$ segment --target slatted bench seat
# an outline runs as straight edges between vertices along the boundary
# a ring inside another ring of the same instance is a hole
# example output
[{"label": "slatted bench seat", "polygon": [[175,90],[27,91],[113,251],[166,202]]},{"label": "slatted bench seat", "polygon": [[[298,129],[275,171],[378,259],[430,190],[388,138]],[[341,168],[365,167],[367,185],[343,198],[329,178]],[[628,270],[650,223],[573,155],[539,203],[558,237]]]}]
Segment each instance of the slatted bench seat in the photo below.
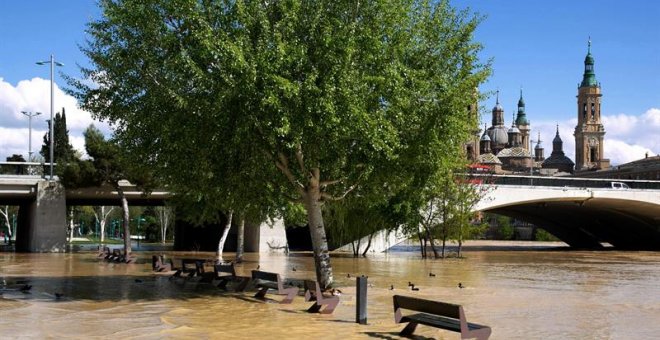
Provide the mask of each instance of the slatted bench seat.
[{"label": "slatted bench seat", "polygon": [[[418,324],[420,324],[456,332],[461,333],[461,339],[467,339],[474,338],[487,340],[491,333],[491,327],[467,322],[462,306],[458,305],[412,297],[398,295],[394,295],[393,299],[395,319],[395,323],[408,323],[404,329],[400,332],[400,336],[407,336],[412,335]],[[403,315],[402,309],[417,312],[412,314]]]},{"label": "slatted bench seat", "polygon": [[184,275],[188,278],[194,277],[195,275],[202,276],[204,272],[204,263],[207,261],[204,259],[181,259],[181,266],[171,277],[180,277]]},{"label": "slatted bench seat", "polygon": [[220,281],[217,287],[227,291],[227,284],[230,282],[236,282],[234,289],[234,291],[239,292],[245,290],[246,286],[250,281],[250,277],[237,276],[235,270],[234,263],[233,262],[229,263],[216,263],[214,266],[214,278]]},{"label": "slatted bench seat", "polygon": [[287,295],[280,303],[285,304],[291,303],[298,292],[298,288],[294,287],[284,288],[283,281],[278,273],[267,272],[256,270],[252,270],[252,274],[251,276],[252,282],[259,290],[254,297],[262,299],[265,298],[266,292],[270,289],[276,290],[275,294],[280,295]]},{"label": "slatted bench seat", "polygon": [[[311,313],[331,314],[339,303],[340,300],[338,296],[325,296],[321,290],[319,285],[317,281],[309,280],[304,280],[305,294],[305,301],[316,301],[307,311]],[[322,311],[321,308],[325,305],[326,306]]]}]

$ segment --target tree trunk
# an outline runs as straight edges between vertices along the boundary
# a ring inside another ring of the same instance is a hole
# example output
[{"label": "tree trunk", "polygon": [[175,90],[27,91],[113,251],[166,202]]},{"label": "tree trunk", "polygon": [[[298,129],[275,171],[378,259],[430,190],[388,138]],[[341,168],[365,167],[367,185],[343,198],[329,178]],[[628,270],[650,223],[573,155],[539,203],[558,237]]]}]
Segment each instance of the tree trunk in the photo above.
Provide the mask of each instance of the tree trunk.
[{"label": "tree trunk", "polygon": [[419,233],[418,231],[418,236],[420,244],[420,249],[422,258],[427,258],[427,239],[424,235],[424,233],[420,231]]},{"label": "tree trunk", "polygon": [[446,237],[443,237],[442,242],[442,258],[445,258],[445,251],[446,241]]},{"label": "tree trunk", "polygon": [[73,207],[71,207],[70,210],[70,233],[69,242],[72,243],[74,235],[74,229],[73,212]]},{"label": "tree trunk", "polygon": [[435,249],[434,239],[429,229],[430,228],[425,227],[426,233],[432,250],[436,259],[440,257],[439,256],[436,247]]},{"label": "tree trunk", "polygon": [[237,236],[237,243],[236,256],[235,263],[241,263],[244,253],[244,237],[245,223],[245,219],[244,214],[241,213],[240,217],[240,221],[238,225]]},{"label": "tree trunk", "polygon": [[5,220],[6,225],[8,230],[8,239],[11,240],[12,236],[12,227],[9,220],[8,215],[8,205],[6,205],[4,209],[0,209],[0,212],[3,216]]},{"label": "tree trunk", "polygon": [[157,211],[160,224],[161,238],[161,244],[165,244],[166,242],[167,229],[168,227],[171,214],[171,211],[169,207],[160,207],[155,211]]},{"label": "tree trunk", "polygon": [[321,208],[320,195],[318,180],[311,179],[303,198],[308,218],[308,224],[312,242],[315,264],[317,281],[323,289],[328,288],[333,284],[333,275],[324,224]]},{"label": "tree trunk", "polygon": [[123,216],[124,242],[124,249],[125,257],[129,258],[132,252],[131,241],[130,222],[128,202],[122,189],[117,184],[115,187],[120,197],[122,209]]},{"label": "tree trunk", "polygon": [[228,234],[230,230],[233,216],[233,210],[229,210],[227,214],[227,219],[220,239],[218,243],[217,254],[217,259],[219,263],[223,262],[223,253],[224,247]]},{"label": "tree trunk", "polygon": [[463,240],[459,240],[458,243],[457,253],[457,257],[459,258],[461,257],[462,241]]},{"label": "tree trunk", "polygon": [[370,233],[368,237],[368,242],[365,249],[362,253],[362,256],[365,257],[367,253],[370,248],[372,241],[372,240],[374,233]]}]

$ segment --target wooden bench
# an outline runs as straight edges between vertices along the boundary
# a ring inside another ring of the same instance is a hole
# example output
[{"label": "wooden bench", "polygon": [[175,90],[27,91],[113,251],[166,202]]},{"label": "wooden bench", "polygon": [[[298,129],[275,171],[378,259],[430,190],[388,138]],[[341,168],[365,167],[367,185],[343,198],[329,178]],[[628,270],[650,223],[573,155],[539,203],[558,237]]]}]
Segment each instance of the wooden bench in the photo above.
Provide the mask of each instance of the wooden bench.
[{"label": "wooden bench", "polygon": [[181,267],[171,276],[176,277],[180,277],[185,274],[187,278],[191,278],[195,276],[204,276],[205,271],[204,270],[204,263],[207,261],[204,259],[181,259]]},{"label": "wooden bench", "polygon": [[[305,301],[316,301],[307,311],[311,313],[331,314],[339,303],[340,300],[338,296],[325,296],[321,290],[319,285],[317,281],[309,280],[304,280],[305,294]],[[325,304],[326,306],[322,311],[321,309]]]},{"label": "wooden bench", "polygon": [[109,247],[105,246],[103,246],[103,247],[99,252],[98,257],[102,257],[106,258],[109,256],[107,255],[111,255],[111,251]]},{"label": "wooden bench", "polygon": [[152,258],[152,267],[153,271],[158,272],[169,272],[175,270],[172,259],[169,259],[169,263],[165,263],[162,255],[153,255]]},{"label": "wooden bench", "polygon": [[134,256],[126,256],[125,252],[124,254],[121,249],[117,248],[118,249],[113,249],[111,256],[107,259],[110,261],[124,263],[134,263],[136,259]]},{"label": "wooden bench", "polygon": [[214,279],[220,280],[220,283],[216,286],[226,291],[227,289],[227,284],[230,282],[235,282],[237,283],[233,291],[239,292],[245,290],[246,286],[250,281],[250,277],[245,277],[237,276],[235,270],[234,263],[232,262],[230,263],[216,263],[214,266]]},{"label": "wooden bench", "polygon": [[287,295],[280,303],[291,303],[298,292],[298,288],[294,287],[284,288],[282,279],[279,274],[275,273],[267,272],[256,270],[252,270],[252,276],[251,274],[252,281],[259,290],[254,297],[263,299],[270,288],[276,290],[275,294],[280,295]]},{"label": "wooden bench", "polygon": [[[400,332],[400,336],[407,336],[412,335],[418,324],[430,326],[461,333],[461,339],[475,338],[480,339],[488,339],[491,333],[491,328],[487,326],[467,322],[462,306],[458,305],[412,297],[398,295],[394,295],[393,299],[395,319],[395,323],[408,323],[404,329]],[[407,315],[402,314],[403,309],[419,312]]]}]

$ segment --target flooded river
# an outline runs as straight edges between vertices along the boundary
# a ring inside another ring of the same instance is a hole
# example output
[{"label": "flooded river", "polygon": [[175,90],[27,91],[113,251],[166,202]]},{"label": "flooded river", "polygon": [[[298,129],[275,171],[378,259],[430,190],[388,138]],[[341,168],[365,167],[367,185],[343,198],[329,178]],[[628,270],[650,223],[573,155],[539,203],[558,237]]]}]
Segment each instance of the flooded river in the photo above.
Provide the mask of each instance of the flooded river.
[{"label": "flooded river", "polygon": [[[97,259],[96,253],[38,254],[0,253],[0,277],[6,283],[0,303],[0,338],[128,338],[151,339],[163,338],[214,339],[397,339],[402,326],[394,324],[391,296],[395,294],[409,295],[463,305],[469,321],[492,326],[492,339],[657,339],[660,335],[660,252],[630,252],[467,250],[465,259],[421,260],[416,252],[404,251],[358,259],[335,256],[332,260],[336,281],[343,294],[340,304],[331,316],[304,313],[309,304],[301,296],[288,305],[255,301],[249,293],[226,293],[212,285],[155,275],[151,271],[151,252],[137,252],[139,263],[130,265],[110,263]],[[247,275],[259,265],[261,270],[277,272],[288,278],[299,279],[314,278],[313,261],[308,253],[296,253],[288,256],[248,254],[245,262],[238,267],[239,274]],[[355,275],[368,275],[368,325],[355,325]],[[419,326],[415,334],[420,338],[459,339],[459,334]],[[167,258],[213,258],[213,253],[165,252]],[[33,286],[29,293],[22,293],[19,288],[26,284]],[[412,291],[406,286],[412,281],[421,290]],[[459,281],[465,288],[457,288]]]}]

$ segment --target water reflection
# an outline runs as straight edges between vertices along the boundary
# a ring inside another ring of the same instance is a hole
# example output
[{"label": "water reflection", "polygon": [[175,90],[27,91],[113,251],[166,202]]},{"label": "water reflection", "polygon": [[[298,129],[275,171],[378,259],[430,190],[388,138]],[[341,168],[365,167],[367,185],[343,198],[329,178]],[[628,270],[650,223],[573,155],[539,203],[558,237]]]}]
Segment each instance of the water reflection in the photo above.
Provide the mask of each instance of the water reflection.
[{"label": "water reflection", "polygon": [[[660,334],[660,254],[648,252],[485,251],[467,251],[465,259],[422,260],[413,252],[401,252],[359,259],[337,256],[332,259],[337,284],[343,292],[342,301],[333,315],[313,315],[303,312],[309,306],[300,298],[290,305],[257,302],[248,294],[223,292],[212,285],[183,280],[171,280],[166,276],[153,274],[151,270],[151,252],[138,253],[139,263],[130,265],[105,262],[92,253],[42,254],[0,253],[0,276],[7,284],[0,302],[0,337],[52,337],[81,338],[105,336],[152,338],[221,338],[225,339],[317,337],[322,333],[327,338],[395,338],[401,327],[393,323],[392,294],[402,294],[463,304],[469,320],[491,326],[493,331],[492,339],[564,338],[568,339],[601,338],[621,339],[632,338],[651,339]],[[288,256],[248,254],[237,270],[239,275],[247,275],[259,265],[261,270],[277,272],[290,279],[314,278],[313,261],[309,254],[298,254]],[[358,275],[369,275],[369,324],[365,326],[355,324],[354,278]],[[455,339],[458,335],[421,326],[416,333],[421,337]],[[166,252],[165,257],[214,258],[212,253]],[[33,286],[28,295],[16,289],[25,282]],[[414,283],[421,290],[409,291],[408,281]],[[456,286],[460,282],[466,287],[461,289]]]}]

